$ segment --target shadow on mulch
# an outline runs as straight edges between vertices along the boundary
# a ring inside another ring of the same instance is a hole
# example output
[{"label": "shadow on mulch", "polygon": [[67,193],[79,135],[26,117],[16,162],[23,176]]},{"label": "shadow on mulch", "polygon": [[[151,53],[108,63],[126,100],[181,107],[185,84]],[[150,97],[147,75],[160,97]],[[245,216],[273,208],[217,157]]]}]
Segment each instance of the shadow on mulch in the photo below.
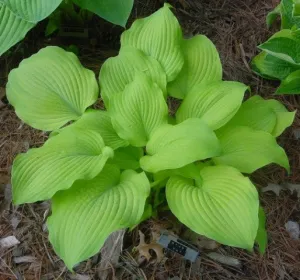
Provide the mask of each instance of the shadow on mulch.
[{"label": "shadow on mulch", "polygon": [[[211,260],[204,254],[200,261],[194,265],[189,264],[176,255],[170,255],[168,259],[161,263],[150,262],[139,266],[130,254],[124,253],[123,260],[123,273],[120,279],[252,279],[266,280],[273,279],[300,279],[300,241],[292,240],[288,235],[284,227],[285,223],[291,219],[300,223],[300,209],[299,200],[289,193],[284,192],[278,197],[271,193],[261,194],[261,201],[267,215],[267,225],[269,236],[269,242],[266,254],[261,257],[256,251],[252,253],[224,246],[217,250],[226,255],[237,258],[243,265],[239,268],[227,266]],[[257,45],[267,39],[274,30],[268,30],[265,23],[266,14],[277,5],[279,1],[235,0],[170,0],[182,25],[186,37],[198,34],[205,34],[215,43],[220,54],[224,69],[224,79],[240,81],[251,86],[252,94],[259,94],[266,98],[275,98],[281,101],[291,110],[299,110],[300,96],[273,96],[277,83],[264,80],[252,73],[249,65],[251,60],[257,53]],[[47,238],[47,232],[44,225],[50,205],[46,202],[17,207],[0,204],[0,237],[14,235],[22,242],[14,249],[0,253],[0,279],[100,279],[98,255],[76,268],[78,275],[72,276],[52,250]],[[27,37],[24,42],[13,48],[12,53],[0,59],[0,87],[4,87],[10,70],[18,65],[21,60],[47,45],[65,45],[74,44],[79,47],[81,60],[84,65],[98,73],[101,65],[106,58],[118,54],[120,29],[95,18],[90,39],[85,42],[58,38],[44,39],[43,34],[45,23],[39,24]],[[16,154],[26,151],[30,147],[41,146],[48,137],[45,133],[32,129],[20,121],[8,104],[0,108],[0,202],[4,200],[3,184],[8,183],[11,165]],[[300,114],[297,113],[293,127],[289,128],[279,139],[279,143],[286,149],[291,165],[291,174],[287,175],[283,169],[272,165],[255,172],[251,177],[259,188],[271,183],[279,184],[285,182],[300,183],[300,140],[295,138],[294,131],[300,128]],[[164,1],[158,0],[141,0],[136,3],[131,20],[150,14],[161,6]],[[137,229],[127,236],[129,243],[127,252],[138,243]],[[148,221],[138,228],[149,234],[154,221]],[[21,256],[33,257],[30,262],[17,264],[15,259]],[[117,272],[112,267],[111,275]]]}]

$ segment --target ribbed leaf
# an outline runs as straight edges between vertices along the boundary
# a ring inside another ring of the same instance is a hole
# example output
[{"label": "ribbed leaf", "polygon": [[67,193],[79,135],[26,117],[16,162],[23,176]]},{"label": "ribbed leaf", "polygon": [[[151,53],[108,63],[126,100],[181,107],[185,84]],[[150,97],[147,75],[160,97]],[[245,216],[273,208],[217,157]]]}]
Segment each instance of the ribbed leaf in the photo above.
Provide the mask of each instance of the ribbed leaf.
[{"label": "ribbed leaf", "polygon": [[252,62],[252,68],[254,72],[263,77],[269,79],[275,79],[282,80],[286,78],[289,74],[295,71],[300,69],[300,66],[283,60],[272,55],[266,53],[266,52],[262,52],[254,58]]},{"label": "ribbed leaf", "polygon": [[260,168],[271,163],[276,163],[283,167],[289,171],[289,162],[284,150],[277,143],[275,138],[270,133],[254,130],[248,127],[244,127],[228,127],[225,129],[217,132],[217,135],[222,147],[222,155],[213,159],[216,164],[221,165],[227,165],[232,166],[244,173],[251,173]]},{"label": "ribbed leaf", "polygon": [[279,87],[276,92],[278,94],[300,94],[300,70],[296,70],[298,71],[293,72],[284,79]]},{"label": "ribbed leaf", "polygon": [[90,130],[93,130],[99,133],[103,139],[106,146],[113,148],[114,150],[123,147],[128,146],[128,141],[121,139],[115,131],[112,125],[110,116],[107,111],[88,109],[82,116],[82,117],[73,123],[59,130],[53,131],[50,136],[56,135],[62,131],[71,130],[78,128]]},{"label": "ribbed leaf", "polygon": [[241,83],[235,82],[217,82],[210,84],[198,84],[186,97],[179,108],[176,114],[176,118],[179,123],[189,118],[199,118],[205,122],[214,130],[219,128],[231,119],[238,110],[242,103],[245,91],[247,90],[247,86]]},{"label": "ribbed leaf", "polygon": [[110,101],[109,113],[112,119],[112,123],[116,131],[121,138],[128,140],[131,145],[139,147],[145,146],[152,132],[161,125],[167,123],[168,112],[168,108],[164,98],[162,90],[151,79],[141,72],[136,75],[136,76],[133,82],[128,85],[123,92],[116,94]]},{"label": "ribbed leaf", "polygon": [[48,220],[49,238],[57,254],[62,258],[71,271],[74,265],[96,254],[104,243],[107,237],[113,232],[117,230],[132,226],[138,223],[143,214],[146,200],[150,191],[150,184],[145,173],[137,173],[131,170],[124,171],[121,175],[119,170],[115,166],[107,165],[99,175],[93,179],[88,181],[82,180],[77,181],[70,189],[58,193],[53,197],[52,204],[52,215]]},{"label": "ribbed leaf", "polygon": [[273,37],[264,43],[260,45],[259,46],[260,49],[276,57],[285,61],[293,64],[300,65],[300,46],[299,41],[294,38],[286,37]]},{"label": "ribbed leaf", "polygon": [[204,122],[199,119],[189,119],[175,126],[169,125],[164,125],[157,129],[147,144],[146,149],[148,155],[141,158],[140,163],[142,168],[146,171],[154,173],[162,170],[179,168],[196,161],[201,160],[220,155],[220,146],[217,138],[215,134]]},{"label": "ribbed leaf", "polygon": [[0,4],[2,2],[15,14],[19,17],[27,21],[31,22],[36,23],[44,19],[50,15],[59,5],[62,1],[63,0],[28,0],[24,1],[16,0],[0,0]]},{"label": "ribbed leaf", "polygon": [[281,0],[281,4],[280,2],[281,8],[281,28],[284,29],[284,28],[289,29],[296,25],[299,29],[300,25],[300,18],[298,17],[293,16],[293,4],[294,6],[293,0]]},{"label": "ribbed leaf", "polygon": [[50,199],[57,191],[70,188],[75,181],[79,179],[92,179],[101,171],[107,160],[113,156],[113,150],[105,145],[100,134],[94,131],[83,129],[74,129],[63,132],[56,136],[49,139],[43,147],[29,150],[26,154],[22,154],[18,155],[14,162],[12,170],[12,178],[13,200],[15,204],[28,203],[43,200]]},{"label": "ribbed leaf", "polygon": [[0,2],[0,57],[4,53],[11,47],[17,43],[24,38],[28,31],[34,27],[35,23],[28,22],[24,20],[13,13],[11,11],[6,5]]},{"label": "ribbed leaf", "polygon": [[0,56],[10,48],[24,38],[28,31],[34,27],[37,22],[45,18],[51,14],[61,2],[63,0],[28,0],[24,1],[16,0],[0,0]]},{"label": "ribbed leaf", "polygon": [[75,3],[81,7],[81,8],[86,9],[94,13],[108,21],[115,24],[125,27],[133,6],[134,0],[100,0],[102,1],[96,0],[71,0]]},{"label": "ribbed leaf", "polygon": [[258,212],[259,204],[258,195],[256,189],[249,179],[245,177],[234,168],[226,166],[204,167],[200,172],[201,181],[194,185],[194,181],[178,176],[171,177],[167,184],[166,193],[168,204],[171,210],[180,221],[198,234],[204,235],[223,244],[252,250],[258,227]]},{"label": "ribbed leaf", "polygon": [[107,108],[108,108],[109,104],[109,99],[116,94],[124,90],[127,84],[131,83],[134,79],[137,73],[142,72],[152,79],[164,92],[165,97],[166,95],[166,75],[163,69],[159,63],[154,58],[147,56],[141,51],[129,46],[122,48],[118,56],[106,60],[101,69],[99,78],[100,82],[101,90],[101,96],[103,99]]},{"label": "ribbed leaf", "polygon": [[7,87],[7,97],[9,101],[15,108],[17,115],[26,123],[37,129],[46,130],[58,129],[69,121],[78,119],[84,113],[85,109],[96,101],[98,96],[98,86],[93,72],[83,67],[76,56],[72,53],[57,47],[46,47],[34,55],[27,59],[23,60],[19,67],[10,72]]},{"label": "ribbed leaf", "polygon": [[181,71],[175,80],[168,85],[168,90],[170,95],[177,98],[183,99],[191,90],[194,86],[200,83],[207,83],[214,82],[222,80],[222,66],[218,52],[214,45],[205,35],[199,35],[187,40],[183,40],[182,45],[182,49],[184,57],[184,65]]},{"label": "ribbed leaf", "polygon": [[242,105],[239,110],[227,125],[232,127],[237,126],[247,126],[256,130],[260,130],[265,131],[270,133],[276,137],[280,135],[284,130],[292,124],[295,116],[295,112],[289,112],[279,101],[275,100],[265,100],[257,95],[250,98],[245,102]]},{"label": "ribbed leaf", "polygon": [[167,75],[168,82],[174,80],[182,68],[184,61],[180,46],[182,38],[181,28],[176,18],[170,10],[170,6],[166,4],[159,10],[148,17],[136,20],[132,25],[131,28],[123,33],[121,39],[121,43],[122,47],[129,45],[141,50],[146,54],[156,59],[162,66]]}]

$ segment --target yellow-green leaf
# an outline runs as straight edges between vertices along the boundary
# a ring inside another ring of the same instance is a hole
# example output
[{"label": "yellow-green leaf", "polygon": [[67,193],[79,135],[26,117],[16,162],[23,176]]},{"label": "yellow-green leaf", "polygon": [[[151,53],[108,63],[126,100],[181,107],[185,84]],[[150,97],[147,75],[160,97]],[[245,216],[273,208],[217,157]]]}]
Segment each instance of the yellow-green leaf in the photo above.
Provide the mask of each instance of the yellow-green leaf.
[{"label": "yellow-green leaf", "polygon": [[255,187],[248,178],[243,176],[239,171],[234,168],[226,166],[214,166],[210,167],[205,167],[200,171],[201,181],[197,182],[180,176],[172,176],[167,183],[166,192],[167,199],[170,209],[181,222],[197,233],[205,236],[226,245],[252,250],[258,227],[258,215],[259,203],[258,194]]}]

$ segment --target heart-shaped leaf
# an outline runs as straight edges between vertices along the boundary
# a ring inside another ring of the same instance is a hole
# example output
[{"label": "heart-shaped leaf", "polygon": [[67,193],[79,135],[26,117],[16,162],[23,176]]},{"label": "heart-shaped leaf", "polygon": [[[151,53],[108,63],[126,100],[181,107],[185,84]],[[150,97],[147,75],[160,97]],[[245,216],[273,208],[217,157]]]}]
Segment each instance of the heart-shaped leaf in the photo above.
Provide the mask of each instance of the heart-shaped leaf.
[{"label": "heart-shaped leaf", "polygon": [[29,58],[22,61],[19,67],[11,71],[9,75],[7,89],[7,97],[9,101],[15,108],[17,115],[26,123],[35,128],[43,130],[51,130],[58,129],[71,120],[76,120],[80,118],[88,106],[92,105],[97,100],[98,94],[98,85],[93,72],[83,67],[77,57],[72,53],[57,47],[46,47]]},{"label": "heart-shaped leaf", "polygon": [[112,165],[106,165],[101,173],[93,179],[88,181],[82,180],[76,181],[70,189],[58,192],[52,199],[52,216],[48,218],[49,239],[58,255],[62,258],[69,269],[72,270],[73,266],[81,261],[90,257],[97,253],[109,235],[113,232],[117,230],[133,226],[139,222],[143,214],[146,200],[150,191],[150,184],[145,173],[137,173],[132,170],[125,171],[120,175],[119,169]]},{"label": "heart-shaped leaf", "polygon": [[162,66],[167,75],[167,81],[169,82],[175,79],[183,66],[184,60],[181,50],[182,30],[176,18],[170,10],[170,5],[165,3],[164,7],[159,10],[148,17],[136,20],[132,25],[131,28],[123,33],[121,39],[121,46],[131,46],[141,50],[147,55],[151,56],[157,60]]},{"label": "heart-shaped leaf", "polygon": [[132,146],[141,147],[145,146],[153,131],[162,125],[167,123],[168,112],[168,108],[164,98],[163,93],[159,86],[155,83],[147,76],[141,72],[136,75],[136,76],[133,82],[128,85],[123,92],[116,94],[110,101],[109,113],[112,119],[112,123],[116,131],[120,137],[128,141]]},{"label": "heart-shaped leaf", "polygon": [[199,35],[187,40],[183,40],[182,45],[182,49],[184,57],[184,65],[181,71],[178,75],[176,79],[168,85],[168,90],[170,95],[174,97],[182,99],[191,91],[193,87],[200,83],[208,83],[220,81],[222,80],[222,66],[218,52],[214,45],[205,35]]},{"label": "heart-shaped leaf", "polygon": [[197,182],[180,176],[174,176],[169,179],[166,189],[166,193],[168,204],[170,209],[181,222],[197,233],[217,241],[223,244],[252,250],[258,227],[258,215],[259,203],[258,194],[255,187],[248,178],[244,177],[239,171],[234,168],[226,166],[213,166],[211,167],[204,167],[200,172],[201,179]]},{"label": "heart-shaped leaf", "polygon": [[132,47],[128,46],[122,48],[118,56],[106,60],[101,69],[99,78],[101,89],[101,96],[103,99],[107,108],[109,107],[109,99],[120,92],[124,91],[125,87],[134,80],[137,73],[142,72],[149,77],[163,90],[166,98],[166,75],[163,69],[157,60],[151,57],[146,55],[141,51]]},{"label": "heart-shaped leaf", "polygon": [[190,118],[199,118],[205,122],[214,130],[218,129],[228,122],[236,113],[241,105],[243,100],[244,94],[248,87],[242,83],[234,82],[226,82],[222,81],[208,84],[199,84],[193,88],[191,92],[189,92],[176,113],[176,121],[181,122]]},{"label": "heart-shaped leaf", "polygon": [[29,150],[26,154],[22,154],[18,155],[13,164],[12,173],[12,178],[13,200],[15,204],[27,203],[50,199],[57,191],[70,188],[74,182],[79,179],[92,179],[101,171],[107,160],[113,156],[114,152],[110,147],[105,146],[104,142],[99,133],[91,130],[75,129],[62,132],[56,136],[49,139],[43,147]]}]

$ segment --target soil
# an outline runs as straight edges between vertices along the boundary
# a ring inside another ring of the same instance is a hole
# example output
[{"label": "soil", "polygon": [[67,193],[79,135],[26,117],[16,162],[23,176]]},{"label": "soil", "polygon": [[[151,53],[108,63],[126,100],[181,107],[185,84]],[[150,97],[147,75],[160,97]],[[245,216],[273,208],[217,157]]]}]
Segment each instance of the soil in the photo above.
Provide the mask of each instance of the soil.
[{"label": "soil", "polygon": [[[86,40],[55,36],[46,39],[43,34],[46,22],[40,23],[24,40],[0,59],[0,107],[0,238],[13,235],[20,241],[19,245],[7,250],[0,250],[0,280],[21,279],[101,279],[100,260],[99,254],[75,268],[75,275],[68,272],[63,263],[54,253],[47,239],[47,231],[45,227],[45,219],[49,213],[49,202],[22,205],[17,207],[5,202],[9,199],[10,171],[13,159],[18,153],[27,151],[29,147],[40,147],[47,138],[47,134],[29,127],[18,119],[13,110],[7,103],[4,90],[8,74],[22,60],[46,45],[54,45],[67,46],[72,44],[78,46],[80,59],[84,65],[98,73],[102,63],[107,58],[116,54],[119,47],[119,37],[122,29],[111,25],[95,17],[89,25],[90,35]],[[265,22],[266,15],[277,5],[278,1],[268,0],[175,0],[169,2],[173,5],[186,37],[198,34],[205,34],[215,43],[220,54],[224,70],[224,79],[240,81],[250,86],[252,91],[247,95],[259,94],[266,98],[274,98],[279,100],[291,110],[298,110],[294,124],[279,138],[279,142],[288,153],[292,172],[288,175],[282,168],[272,165],[258,171],[251,177],[259,189],[270,184],[279,184],[287,182],[300,185],[300,140],[295,136],[295,132],[300,129],[300,96],[273,96],[278,82],[264,80],[252,73],[249,62],[257,53],[257,45],[264,41],[280,27],[278,23],[268,31]],[[130,233],[126,234],[123,253],[119,264],[108,268],[109,278],[114,279],[243,279],[263,280],[276,279],[285,280],[300,279],[300,241],[291,238],[285,228],[285,223],[290,220],[300,223],[300,205],[298,195],[283,190],[278,197],[272,192],[261,193],[261,202],[267,216],[267,226],[269,241],[266,253],[262,257],[256,250],[252,253],[222,245],[217,251],[240,261],[239,267],[226,265],[211,259],[203,252],[198,262],[192,265],[177,255],[171,254],[164,261],[156,262],[155,253],[150,261],[138,262],[131,248],[138,245],[138,230],[143,231],[148,237],[158,224],[172,221],[173,227],[179,227],[179,233],[184,229],[171,215],[161,215],[160,219],[147,221]],[[135,19],[150,14],[161,6],[164,1],[158,0],[141,0],[136,2],[129,24]],[[20,263],[20,256],[25,257]]]}]

